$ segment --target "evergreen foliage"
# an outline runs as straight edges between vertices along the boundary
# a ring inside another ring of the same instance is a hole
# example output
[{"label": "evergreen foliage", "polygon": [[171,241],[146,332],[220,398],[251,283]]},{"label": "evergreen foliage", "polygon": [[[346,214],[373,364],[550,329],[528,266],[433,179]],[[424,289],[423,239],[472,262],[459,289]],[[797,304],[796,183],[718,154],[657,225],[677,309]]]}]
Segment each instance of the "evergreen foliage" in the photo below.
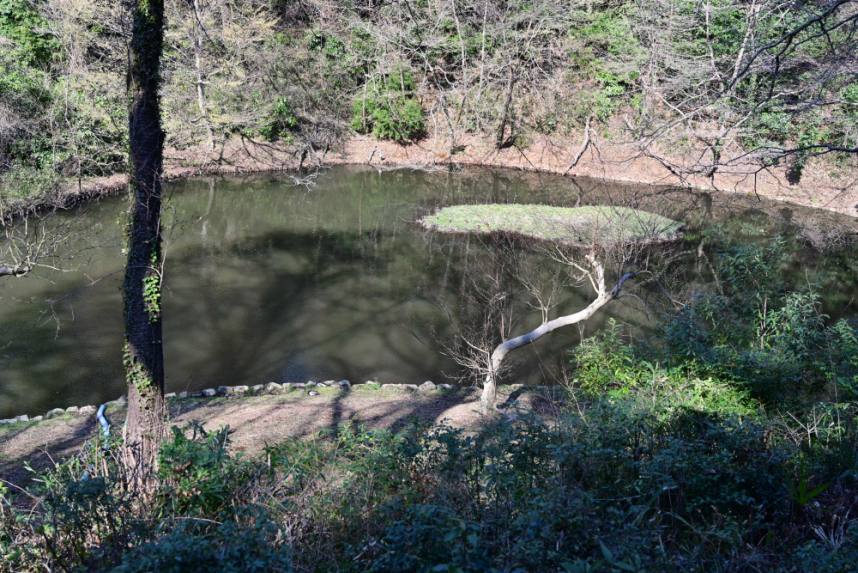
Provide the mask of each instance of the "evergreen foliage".
[{"label": "evergreen foliage", "polygon": [[421,106],[414,96],[415,83],[411,73],[403,71],[389,75],[378,90],[373,83],[373,90],[354,102],[352,110],[351,128],[360,133],[370,133],[379,139],[387,139],[397,141],[413,140],[419,138],[425,131],[425,114]]}]

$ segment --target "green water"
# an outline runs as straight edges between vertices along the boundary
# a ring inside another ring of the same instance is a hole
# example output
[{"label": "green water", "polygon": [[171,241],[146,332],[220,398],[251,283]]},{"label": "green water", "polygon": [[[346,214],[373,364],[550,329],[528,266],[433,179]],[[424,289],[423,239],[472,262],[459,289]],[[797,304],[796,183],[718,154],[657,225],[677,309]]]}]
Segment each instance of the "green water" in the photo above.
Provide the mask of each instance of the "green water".
[{"label": "green water", "polygon": [[[475,238],[433,233],[414,224],[417,218],[439,206],[462,203],[515,202],[571,206],[611,202],[637,205],[687,222],[686,292],[709,280],[697,254],[701,230],[722,224],[727,235],[762,241],[783,220],[831,227],[854,222],[810,210],[756,202],[748,198],[710,195],[500,170],[471,169],[463,173],[381,172],[360,167],[339,167],[323,171],[312,186],[295,186],[287,176],[271,174],[178,181],[167,185],[171,197],[164,222],[168,246],[163,309],[167,391],[195,390],[226,385],[335,379],[397,383],[445,382],[458,366],[415,335],[419,325],[433,324],[444,334],[444,320],[430,301],[430,293],[455,294],[455,277],[461,277]],[[86,207],[86,219],[94,233],[67,272],[38,271],[23,279],[5,279],[0,288],[0,415],[41,414],[51,408],[103,403],[125,393],[121,362],[122,326],[120,216],[126,205],[125,197],[112,197]],[[847,303],[858,294],[858,265],[851,249],[822,252],[807,244],[790,269],[797,283],[811,276],[822,286],[828,313],[854,317],[856,307]],[[508,382],[553,383],[582,332],[573,326],[519,352]],[[652,323],[637,304],[611,303],[584,327],[589,336],[613,317],[629,324],[625,332],[645,337]],[[585,289],[570,289],[552,316],[583,308],[593,294]],[[536,315],[524,317],[517,334],[540,322]],[[650,289],[651,311],[659,309],[658,292]]]}]

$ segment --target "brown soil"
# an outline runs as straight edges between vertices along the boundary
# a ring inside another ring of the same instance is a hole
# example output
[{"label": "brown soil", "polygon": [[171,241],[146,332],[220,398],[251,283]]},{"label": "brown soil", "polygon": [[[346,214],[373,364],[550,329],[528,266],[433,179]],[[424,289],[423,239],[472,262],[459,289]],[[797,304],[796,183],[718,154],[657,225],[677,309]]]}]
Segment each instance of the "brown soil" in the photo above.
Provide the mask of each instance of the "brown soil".
[{"label": "brown soil", "polygon": [[[266,444],[273,444],[287,438],[316,439],[323,430],[335,430],[343,425],[360,424],[368,428],[398,429],[412,416],[430,423],[444,422],[455,427],[471,427],[479,423],[479,394],[476,388],[447,393],[437,392],[422,393],[383,389],[377,390],[357,386],[351,392],[331,388],[321,389],[319,396],[310,396],[304,391],[293,391],[286,394],[243,397],[174,399],[170,401],[171,424],[179,426],[195,421],[203,423],[208,430],[228,425],[232,430],[232,451],[254,456],[261,454]],[[0,426],[0,479],[24,487],[33,475],[25,468],[25,463],[36,469],[46,469],[54,462],[75,454],[87,440],[96,437],[99,427],[94,415],[66,414],[42,421]],[[542,400],[535,394],[501,387],[499,391],[499,400],[517,400],[522,407],[536,407]],[[114,432],[120,431],[125,415],[125,407],[110,405],[106,413]]]},{"label": "brown soil", "polygon": [[[497,150],[485,136],[468,135],[459,138],[456,143],[462,150],[450,156],[449,142],[443,139],[430,139],[407,145],[360,136],[344,142],[341,148],[312,154],[301,162],[294,150],[241,138],[230,140],[212,152],[200,149],[165,150],[165,178],[172,179],[205,174],[221,174],[294,169],[300,165],[368,164],[385,169],[418,166],[422,168],[444,167],[450,163],[501,167],[564,174],[581,145],[584,136],[565,138],[544,136],[528,141],[525,147],[513,147]],[[750,163],[724,168],[713,178],[689,176],[682,180],[671,172],[670,168],[656,159],[642,155],[636,147],[627,143],[612,143],[611,139],[594,135],[593,141],[569,175],[650,184],[691,186],[698,189],[715,190],[727,193],[752,194],[774,200],[808,206],[858,217],[858,179],[853,174],[837,172],[821,159],[812,160],[805,170],[800,184],[792,185],[787,182],[784,168],[780,167],[759,171]],[[115,175],[81,182],[66,189],[70,196],[90,196],[114,192],[125,187],[126,175]],[[698,157],[693,149],[678,149],[666,155],[673,165],[687,166],[690,157]]]}]

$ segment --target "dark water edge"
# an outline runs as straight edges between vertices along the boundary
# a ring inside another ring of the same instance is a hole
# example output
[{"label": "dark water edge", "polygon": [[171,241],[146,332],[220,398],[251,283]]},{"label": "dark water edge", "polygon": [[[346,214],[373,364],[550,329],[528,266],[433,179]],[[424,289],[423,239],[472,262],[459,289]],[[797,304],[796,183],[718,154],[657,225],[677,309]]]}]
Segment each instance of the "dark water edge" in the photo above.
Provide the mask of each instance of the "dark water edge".
[{"label": "dark water edge", "polygon": [[[495,169],[471,168],[462,173],[375,170],[353,165],[325,169],[312,186],[294,186],[288,173],[196,178],[168,183],[171,198],[164,222],[168,249],[163,309],[167,391],[195,390],[224,385],[335,379],[397,383],[441,382],[458,371],[455,364],[416,338],[415,324],[444,324],[426,292],[456,293],[449,279],[458,272],[468,237],[432,233],[414,224],[419,216],[446,204],[497,202],[545,203],[555,205],[630,204],[687,222],[686,242],[692,253],[704,242],[703,250],[714,257],[719,247],[704,231],[720,226],[725,242],[767,241],[783,225],[794,224],[806,238],[788,273],[793,284],[815,283],[823,296],[824,310],[834,318],[858,316],[853,298],[858,294],[858,265],[854,247],[832,246],[847,217],[748,198]],[[84,206],[88,226],[94,231],[71,273],[40,271],[27,278],[0,283],[0,417],[22,414],[37,415],[55,407],[103,403],[126,392],[122,371],[121,216],[126,204],[124,197],[109,197]],[[612,318],[627,324],[624,333],[646,338],[653,322],[633,304],[611,303],[584,326],[557,333],[520,352],[508,382],[538,384],[555,382],[579,337],[592,335]],[[682,289],[695,289],[711,280],[693,254],[682,265],[688,278]],[[591,292],[571,289],[554,315],[574,311],[588,304]],[[521,332],[539,322],[531,316],[521,324]]]}]

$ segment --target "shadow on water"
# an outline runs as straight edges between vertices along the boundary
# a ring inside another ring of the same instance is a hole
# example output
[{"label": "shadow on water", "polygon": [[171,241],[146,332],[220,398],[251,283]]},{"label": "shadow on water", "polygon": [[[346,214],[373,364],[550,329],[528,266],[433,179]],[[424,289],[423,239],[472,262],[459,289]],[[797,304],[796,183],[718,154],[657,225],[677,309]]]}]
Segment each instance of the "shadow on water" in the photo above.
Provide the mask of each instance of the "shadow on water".
[{"label": "shadow on water", "polygon": [[[181,391],[228,385],[336,379],[416,384],[456,372],[456,365],[412,336],[409,329],[415,320],[439,321],[439,314],[426,297],[426,290],[448,288],[446,280],[459,272],[454,254],[466,238],[429,232],[413,223],[422,214],[447,204],[499,202],[541,203],[555,205],[630,204],[680,217],[689,224],[688,250],[714,256],[719,246],[708,243],[701,231],[721,225],[749,240],[766,240],[784,208],[740,198],[512,171],[472,169],[460,174],[389,171],[381,174],[356,166],[329,169],[316,179],[316,188],[289,187],[279,174],[260,174],[230,178],[201,178],[170,183],[172,198],[165,225],[169,239],[163,308],[167,391]],[[75,272],[46,274],[0,285],[0,418],[20,414],[38,415],[53,407],[102,403],[125,392],[121,363],[122,329],[121,272],[55,306],[61,329],[50,321],[32,329],[47,306],[29,302],[55,298],[81,288],[89,281],[122,268],[122,255],[116,245],[99,249],[91,263]],[[551,383],[568,349],[615,317],[639,335],[652,325],[633,305],[612,304],[587,323],[582,333],[573,328],[520,351],[510,382]],[[799,281],[809,272],[819,276],[828,311],[837,316],[856,294],[857,259],[841,253],[823,256],[805,247],[790,270]],[[570,290],[556,313],[581,309],[592,294],[584,290]],[[115,197],[98,204],[101,221],[118,220],[125,201]],[[828,216],[792,207],[788,216],[792,223]],[[707,272],[692,255],[687,268],[697,266],[701,277]]]}]

